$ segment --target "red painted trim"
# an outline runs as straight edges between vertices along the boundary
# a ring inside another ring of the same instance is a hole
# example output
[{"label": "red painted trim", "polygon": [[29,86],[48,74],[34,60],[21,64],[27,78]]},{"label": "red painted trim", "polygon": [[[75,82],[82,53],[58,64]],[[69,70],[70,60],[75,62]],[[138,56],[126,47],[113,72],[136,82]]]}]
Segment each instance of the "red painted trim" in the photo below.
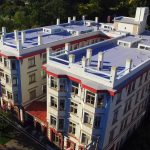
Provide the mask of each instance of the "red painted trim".
[{"label": "red painted trim", "polygon": [[81,80],[78,79],[71,76],[65,75],[59,75],[51,72],[47,70],[48,69],[44,66],[42,66],[43,70],[45,70],[47,74],[57,78],[67,78],[73,81],[81,84],[83,88],[84,88],[94,93],[108,93],[112,96],[116,95],[115,94],[115,92],[108,90],[110,91],[106,90],[97,90],[84,84],[82,84]]}]

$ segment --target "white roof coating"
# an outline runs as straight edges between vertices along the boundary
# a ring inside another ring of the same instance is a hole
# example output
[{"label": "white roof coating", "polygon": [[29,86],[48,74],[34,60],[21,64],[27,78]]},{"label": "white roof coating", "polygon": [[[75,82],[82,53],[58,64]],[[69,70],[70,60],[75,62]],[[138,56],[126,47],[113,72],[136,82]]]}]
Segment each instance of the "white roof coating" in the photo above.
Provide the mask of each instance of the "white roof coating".
[{"label": "white roof coating", "polygon": [[121,16],[119,17],[115,17],[114,20],[115,21],[123,23],[131,24],[135,24],[139,25],[141,23],[139,21],[135,21],[135,18],[127,17]]},{"label": "white roof coating", "polygon": [[141,38],[133,36],[129,36],[119,39],[119,41],[127,42],[132,43],[137,42],[141,40]]},{"label": "white roof coating", "polygon": [[[38,46],[38,35],[41,35],[42,37],[42,44],[46,44],[61,40],[71,37],[75,36],[66,30],[69,28],[72,29],[79,31],[83,31],[83,32],[88,30],[88,31],[92,29],[94,30],[94,28],[85,26],[83,22],[84,21],[71,21],[70,25],[69,23],[67,23],[61,24],[57,26],[58,25],[47,26],[33,29],[25,30],[24,29],[25,35],[25,41],[26,42],[22,43],[22,49],[26,49],[31,48]],[[13,49],[17,49],[16,41],[14,36],[14,32],[10,33],[6,33],[5,38],[4,36],[4,41],[3,45],[9,47],[7,48],[11,47]],[[61,29],[59,28],[65,29],[61,32],[57,32],[59,33],[50,34],[49,32],[45,32],[44,33],[43,28],[48,29]],[[19,31],[18,34],[18,40],[21,40],[21,31]]]},{"label": "white roof coating", "polygon": [[[133,48],[131,48],[119,46],[117,44],[117,39],[115,42],[114,39],[109,39],[111,40],[107,40],[94,44],[72,51],[69,52],[69,54],[74,54],[75,56],[75,60],[74,64],[78,65],[79,68],[82,68],[82,64],[81,64],[83,56],[87,57],[86,56],[86,50],[91,47],[92,51],[91,63],[90,65],[86,67],[86,72],[87,72],[94,75],[108,79],[110,78],[111,68],[111,67],[116,66],[117,68],[117,72],[119,79],[122,75],[121,74],[125,73],[126,68],[126,60],[128,59],[132,59],[132,65],[131,69],[133,70],[140,66],[141,65],[146,62],[150,62],[150,51],[146,50],[141,50],[137,48],[139,47]],[[66,63],[70,60],[67,59],[69,58],[67,54],[62,54],[54,57],[56,58],[54,60],[52,55],[51,60],[61,64],[64,65],[69,65]],[[103,66],[101,70],[99,70],[97,69],[98,63],[98,54],[99,52],[103,52],[104,54],[103,62]]]}]

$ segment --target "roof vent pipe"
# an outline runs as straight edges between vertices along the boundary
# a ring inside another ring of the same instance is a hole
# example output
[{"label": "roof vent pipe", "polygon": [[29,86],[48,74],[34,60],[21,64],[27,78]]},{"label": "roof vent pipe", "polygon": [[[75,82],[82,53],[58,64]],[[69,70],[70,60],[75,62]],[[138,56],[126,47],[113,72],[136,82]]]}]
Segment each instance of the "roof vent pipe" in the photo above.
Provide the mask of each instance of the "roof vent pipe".
[{"label": "roof vent pipe", "polygon": [[69,43],[65,43],[65,53],[68,55],[71,49],[71,44]]},{"label": "roof vent pipe", "polygon": [[39,34],[38,37],[38,45],[42,45],[42,35]]},{"label": "roof vent pipe", "polygon": [[82,66],[85,72],[85,68],[87,65],[87,58],[84,56],[83,55],[82,62]]},{"label": "roof vent pipe", "polygon": [[71,17],[68,17],[68,23],[71,24]]},{"label": "roof vent pipe", "polygon": [[6,33],[6,27],[2,27],[2,35],[4,35],[5,37]]},{"label": "roof vent pipe", "polygon": [[15,41],[19,40],[18,39],[18,30],[14,30],[14,33]]},{"label": "roof vent pipe", "polygon": [[69,57],[69,64],[75,63],[75,55],[74,54],[70,54]]},{"label": "roof vent pipe", "polygon": [[88,48],[86,53],[87,63],[88,67],[91,63],[92,53],[92,49]]},{"label": "roof vent pipe", "polygon": [[22,50],[22,45],[21,40],[17,40],[16,42],[17,46],[17,50],[19,51]]},{"label": "roof vent pipe", "polygon": [[57,18],[56,25],[60,25],[60,20],[61,19]]},{"label": "roof vent pipe", "polygon": [[22,45],[25,41],[25,31],[21,31],[21,37]]},{"label": "roof vent pipe", "polygon": [[83,14],[82,19],[84,26],[85,24],[85,16]]},{"label": "roof vent pipe", "polygon": [[95,23],[98,23],[98,17],[95,17]]},{"label": "roof vent pipe", "polygon": [[102,70],[103,66],[104,53],[103,52],[99,52],[98,55],[98,65],[97,66],[98,70]]},{"label": "roof vent pipe", "polygon": [[73,16],[73,21],[76,21],[76,16]]},{"label": "roof vent pipe", "polygon": [[116,80],[117,74],[117,67],[113,66],[111,67],[110,80],[114,85],[114,81]]},{"label": "roof vent pipe", "polygon": [[126,72],[126,74],[130,72],[132,67],[132,59],[128,59],[130,58],[126,59],[125,74]]}]

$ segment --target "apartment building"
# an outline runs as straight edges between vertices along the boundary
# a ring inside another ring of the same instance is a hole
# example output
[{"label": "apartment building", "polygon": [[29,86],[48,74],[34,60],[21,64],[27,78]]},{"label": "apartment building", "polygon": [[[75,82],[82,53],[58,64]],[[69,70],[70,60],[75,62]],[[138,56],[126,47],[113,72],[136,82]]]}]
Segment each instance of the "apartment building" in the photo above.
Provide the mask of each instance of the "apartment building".
[{"label": "apartment building", "polygon": [[145,113],[150,89],[150,50],[139,46],[142,42],[145,47],[149,47],[150,32],[146,32],[139,36],[126,35],[106,40],[71,51],[55,56],[51,53],[51,49],[47,50],[48,59],[47,64],[42,67],[47,73],[47,110],[48,132],[48,136],[51,142],[52,142],[62,149],[82,150],[84,149],[113,150],[117,150],[139,125]]},{"label": "apartment building", "polygon": [[[57,19],[56,25],[48,26],[32,29],[21,31],[15,30],[11,33],[7,33],[5,27],[2,27],[2,33],[0,43],[0,68],[1,90],[1,107],[15,110],[16,114],[21,121],[24,121],[24,110],[34,101],[46,101],[46,73],[42,70],[42,65],[46,63],[47,56],[46,55],[46,48],[50,48],[58,54],[63,50],[66,49],[72,50],[113,37],[113,35],[116,36],[116,34],[109,32],[109,36],[98,27],[98,17],[95,18],[95,21],[85,20],[84,15],[82,21],[77,21],[75,16],[72,20],[69,16],[67,23],[60,24],[60,19]],[[32,113],[28,114],[33,115]]]}]

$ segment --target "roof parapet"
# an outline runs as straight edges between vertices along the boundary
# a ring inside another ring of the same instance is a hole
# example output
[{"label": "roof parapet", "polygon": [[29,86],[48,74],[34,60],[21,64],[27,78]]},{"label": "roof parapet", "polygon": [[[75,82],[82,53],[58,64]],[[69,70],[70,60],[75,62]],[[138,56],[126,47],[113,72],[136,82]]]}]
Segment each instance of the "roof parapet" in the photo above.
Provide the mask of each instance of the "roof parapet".
[{"label": "roof parapet", "polygon": [[91,63],[92,53],[92,49],[90,48],[88,48],[86,52],[87,63],[88,67]]},{"label": "roof parapet", "polygon": [[14,33],[15,41],[19,40],[18,39],[18,30],[14,30]]},{"label": "roof parapet", "polygon": [[98,55],[98,63],[97,68],[98,70],[102,70],[103,66],[104,53],[103,52],[99,52]]},{"label": "roof parapet", "polygon": [[126,59],[125,72],[126,74],[130,72],[132,67],[132,59],[128,58],[129,59]]}]

